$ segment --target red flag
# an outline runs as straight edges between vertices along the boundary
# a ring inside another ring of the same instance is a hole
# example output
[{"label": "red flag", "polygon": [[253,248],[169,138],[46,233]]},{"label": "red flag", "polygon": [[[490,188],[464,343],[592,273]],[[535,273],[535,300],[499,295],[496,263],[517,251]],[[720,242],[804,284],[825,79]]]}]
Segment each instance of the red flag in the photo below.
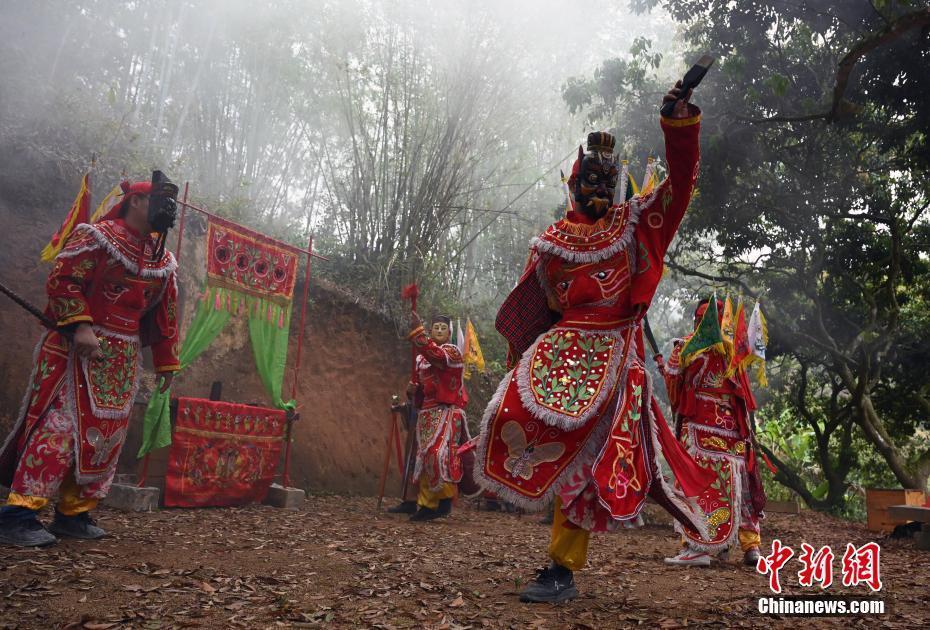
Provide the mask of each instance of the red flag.
[{"label": "red flag", "polygon": [[59,229],[53,236],[50,242],[41,252],[41,260],[45,262],[51,262],[61,250],[75,227],[81,223],[88,223],[90,218],[90,206],[91,188],[90,173],[88,172],[82,179],[81,187],[63,223]]},{"label": "red flag", "polygon": [[748,332],[748,327],[742,298],[740,298],[734,319],[733,346],[733,354],[728,372],[731,375],[736,372],[745,358],[751,354],[752,350],[749,339]]}]

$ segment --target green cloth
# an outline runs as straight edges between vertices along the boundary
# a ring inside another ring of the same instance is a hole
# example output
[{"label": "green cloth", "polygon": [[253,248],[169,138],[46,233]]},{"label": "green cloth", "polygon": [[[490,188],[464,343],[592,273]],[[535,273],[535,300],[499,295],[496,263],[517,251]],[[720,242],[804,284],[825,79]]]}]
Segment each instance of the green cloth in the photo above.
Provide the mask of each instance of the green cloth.
[{"label": "green cloth", "polygon": [[[296,407],[295,400],[283,401],[282,391],[288,348],[291,308],[290,304],[284,306],[222,287],[208,287],[205,297],[200,303],[184,339],[179,359],[181,371],[186,368],[209,347],[227,323],[232,313],[245,309],[248,313],[248,325],[256,367],[265,389],[276,408],[293,411]],[[160,390],[163,380],[159,378],[159,384],[151,397],[144,416],[142,445],[137,456],[141,458],[151,451],[171,444],[170,405],[170,389],[162,394]]]},{"label": "green cloth", "polygon": [[688,366],[697,356],[713,349],[725,355],[725,347],[719,319],[716,294],[714,294],[709,303],[702,319],[695,332],[681,350],[680,357],[682,367]]},{"label": "green cloth", "polygon": [[[201,302],[185,336],[179,356],[180,371],[187,367],[209,347],[219,333],[224,328],[230,317],[230,312],[216,309],[213,304],[214,300],[222,297],[220,289],[216,289]],[[170,388],[164,392],[160,391],[165,379],[160,377],[144,414],[142,444],[137,456],[141,458],[151,451],[171,444],[170,405]]]},{"label": "green cloth", "polygon": [[[296,408],[295,400],[285,401],[281,397],[287,356],[291,311],[290,305],[283,307],[260,302],[260,307],[257,314],[251,308],[248,325],[256,367],[266,391],[276,408],[292,411]],[[272,311],[270,322],[266,314],[270,307]],[[279,326],[283,310],[283,326]]]}]

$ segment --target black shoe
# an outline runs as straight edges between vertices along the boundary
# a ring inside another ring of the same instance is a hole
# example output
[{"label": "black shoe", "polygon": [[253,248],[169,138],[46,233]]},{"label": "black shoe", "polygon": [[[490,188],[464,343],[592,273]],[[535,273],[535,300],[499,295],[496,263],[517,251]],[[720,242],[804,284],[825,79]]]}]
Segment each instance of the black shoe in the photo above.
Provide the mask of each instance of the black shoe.
[{"label": "black shoe", "polygon": [[452,498],[440,499],[440,501],[436,511],[442,516],[447,516],[451,514],[452,508]]},{"label": "black shoe", "polygon": [[444,516],[438,510],[422,507],[420,507],[416,513],[411,516],[409,520],[412,522],[420,522],[433,520]]},{"label": "black shoe", "polygon": [[0,543],[20,547],[44,547],[55,543],[59,540],[52,534],[47,531],[34,514],[29,517],[4,518],[0,519]]},{"label": "black shoe", "polygon": [[574,582],[572,571],[553,562],[550,566],[539,571],[534,581],[530,582],[520,595],[520,601],[528,603],[557,603],[571,600],[578,596],[578,592]]},{"label": "black shoe", "polygon": [[88,512],[83,512],[73,516],[67,516],[61,513],[56,510],[53,523],[49,527],[49,531],[61,537],[67,537],[80,539],[93,540],[104,537],[106,534],[105,530],[97,526],[95,522],[90,516]]},{"label": "black shoe", "polygon": [[415,501],[404,501],[397,505],[393,507],[386,510],[388,513],[399,514],[414,514],[417,509],[417,505]]}]

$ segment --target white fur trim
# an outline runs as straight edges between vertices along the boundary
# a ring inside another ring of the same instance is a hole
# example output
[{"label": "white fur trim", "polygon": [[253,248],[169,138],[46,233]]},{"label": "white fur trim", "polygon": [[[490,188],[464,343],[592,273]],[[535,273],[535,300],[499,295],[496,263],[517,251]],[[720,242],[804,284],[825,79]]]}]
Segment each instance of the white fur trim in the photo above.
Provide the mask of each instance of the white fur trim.
[{"label": "white fur trim", "polygon": [[[703,514],[695,499],[690,498],[670,485],[657,461],[656,464],[658,480],[666,497],[673,504],[686,516],[691,515]],[[652,442],[654,456],[656,460],[660,457],[665,458],[658,435],[658,422],[649,404],[647,416],[651,424],[651,430],[648,435]],[[707,526],[703,518],[691,523],[700,536],[707,538]],[[653,387],[650,373],[644,369],[648,400],[651,401],[653,393]]]},{"label": "white fur trim", "polygon": [[74,230],[84,229],[91,234],[96,242],[96,246],[89,245],[84,247],[73,249],[63,249],[55,258],[67,258],[76,256],[83,253],[101,248],[105,249],[107,253],[119,262],[131,273],[143,278],[164,278],[175,272],[178,266],[174,256],[169,250],[165,252],[168,262],[162,267],[157,269],[145,268],[140,271],[137,262],[129,260],[124,253],[114,246],[102,233],[96,226],[81,223]]},{"label": "white fur trim", "polygon": [[[731,530],[727,538],[718,543],[709,543],[704,541],[708,536],[706,526],[699,534],[703,540],[697,541],[691,537],[686,535],[683,526],[677,521],[673,524],[676,532],[682,536],[690,548],[709,553],[716,553],[735,545],[738,541],[739,525],[742,518],[743,497],[742,492],[742,467],[730,460],[731,466],[731,505],[730,510]],[[689,449],[690,453],[695,454],[693,450]]]},{"label": "white fur trim", "polygon": [[541,253],[552,255],[570,262],[587,263],[599,262],[607,259],[624,250],[632,243],[635,230],[643,210],[649,205],[642,202],[638,197],[630,202],[628,221],[620,238],[612,244],[602,249],[594,251],[574,251],[555,244],[539,237],[534,237],[529,245]]},{"label": "white fur trim", "polygon": [[561,489],[563,483],[594,458],[600,449],[612,424],[613,414],[605,414],[595,420],[598,424],[579,451],[573,463],[567,466],[540,497],[531,498],[486,476],[484,470],[489,440],[489,427],[500,406],[510,384],[514,378],[514,369],[503,379],[485,411],[481,425],[481,430],[475,451],[474,477],[477,483],[485,489],[493,492],[502,499],[527,511],[539,512],[546,509]]},{"label": "white fur trim", "polygon": [[[117,333],[95,326],[94,331],[99,336],[116,338],[134,344],[136,348],[135,367],[131,394],[127,402],[122,409],[99,409],[92,395],[88,395],[92,413],[97,417],[109,419],[120,419],[129,415],[140,385],[143,368],[142,361],[142,350],[138,336]],[[79,359],[82,373],[87,387],[92,387],[87,359]]]},{"label": "white fur trim", "polygon": [[442,406],[440,412],[442,417],[439,421],[442,426],[428,443],[421,441],[419,417],[431,412],[434,408],[419,411],[416,433],[418,447],[413,475],[413,479],[419,480],[423,472],[425,461],[430,449],[438,442],[440,443],[436,453],[436,464],[438,471],[436,483],[428,488],[434,492],[440,490],[445,483],[457,483],[450,473],[450,458],[453,457],[458,445],[451,444],[456,412],[461,412],[463,425],[466,425],[464,411],[452,406]]},{"label": "white fur trim", "polygon": [[[571,327],[554,327],[541,334],[527,350],[515,368],[517,378],[519,395],[525,409],[535,418],[550,426],[557,427],[565,431],[576,429],[600,412],[618,380],[620,369],[619,363],[622,359],[625,349],[621,333],[629,326],[610,330],[587,330]],[[547,408],[536,401],[531,385],[533,365],[531,361],[542,339],[554,331],[570,331],[578,334],[582,334],[612,337],[615,341],[611,360],[605,367],[604,381],[598,394],[587,410],[575,417]]]}]

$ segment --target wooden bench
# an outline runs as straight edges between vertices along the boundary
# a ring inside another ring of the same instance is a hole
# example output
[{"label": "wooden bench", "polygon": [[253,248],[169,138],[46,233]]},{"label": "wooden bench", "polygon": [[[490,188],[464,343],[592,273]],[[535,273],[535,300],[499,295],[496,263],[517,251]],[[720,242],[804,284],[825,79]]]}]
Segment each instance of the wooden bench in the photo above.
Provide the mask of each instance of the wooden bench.
[{"label": "wooden bench", "polygon": [[930,507],[926,507],[909,505],[894,505],[888,507],[888,513],[891,518],[919,522],[921,523],[921,530],[916,539],[918,549],[930,551]]}]

